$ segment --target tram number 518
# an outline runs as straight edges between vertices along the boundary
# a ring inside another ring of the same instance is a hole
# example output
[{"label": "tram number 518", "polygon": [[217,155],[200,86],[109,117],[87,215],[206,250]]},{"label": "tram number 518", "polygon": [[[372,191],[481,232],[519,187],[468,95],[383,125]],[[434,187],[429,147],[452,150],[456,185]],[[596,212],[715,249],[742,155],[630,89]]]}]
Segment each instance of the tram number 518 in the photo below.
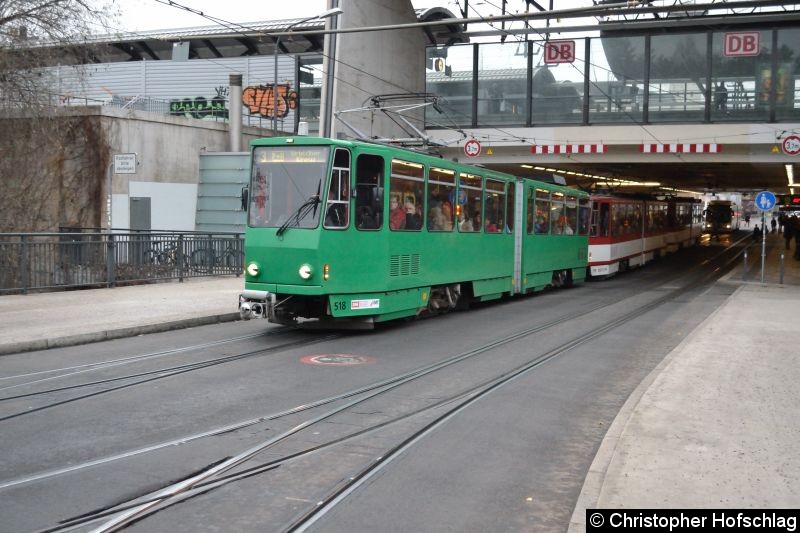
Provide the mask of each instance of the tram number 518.
[{"label": "tram number 518", "polygon": [[347,306],[346,301],[334,301],[333,307],[334,306],[334,311],[345,311],[347,310]]}]

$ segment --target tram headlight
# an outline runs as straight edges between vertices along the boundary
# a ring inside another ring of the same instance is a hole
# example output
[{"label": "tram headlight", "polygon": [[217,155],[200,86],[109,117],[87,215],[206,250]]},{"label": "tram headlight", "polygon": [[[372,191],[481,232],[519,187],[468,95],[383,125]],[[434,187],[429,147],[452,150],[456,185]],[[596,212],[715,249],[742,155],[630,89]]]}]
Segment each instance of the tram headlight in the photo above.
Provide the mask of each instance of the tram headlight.
[{"label": "tram headlight", "polygon": [[307,280],[311,278],[312,274],[312,270],[311,266],[307,264],[304,264],[299,268],[298,273],[299,275],[302,279]]},{"label": "tram headlight", "polygon": [[248,275],[255,277],[260,273],[260,267],[257,263],[253,262],[250,262],[247,266],[246,270]]}]

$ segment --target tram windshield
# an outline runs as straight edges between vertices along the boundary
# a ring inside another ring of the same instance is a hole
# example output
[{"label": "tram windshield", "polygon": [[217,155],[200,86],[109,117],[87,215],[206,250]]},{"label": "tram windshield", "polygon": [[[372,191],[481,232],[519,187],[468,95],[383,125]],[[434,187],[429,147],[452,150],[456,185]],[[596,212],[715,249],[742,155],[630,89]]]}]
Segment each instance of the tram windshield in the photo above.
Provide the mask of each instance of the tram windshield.
[{"label": "tram windshield", "polygon": [[319,204],[323,193],[329,158],[330,148],[325,146],[266,146],[254,148],[249,205],[249,225],[253,227],[282,227],[313,228],[317,227],[323,209]]},{"label": "tram windshield", "polygon": [[710,204],[706,210],[706,227],[710,228],[710,227],[715,226],[724,227],[724,225],[729,225],[726,227],[730,228],[730,224],[733,216],[733,211],[730,204],[726,204]]}]

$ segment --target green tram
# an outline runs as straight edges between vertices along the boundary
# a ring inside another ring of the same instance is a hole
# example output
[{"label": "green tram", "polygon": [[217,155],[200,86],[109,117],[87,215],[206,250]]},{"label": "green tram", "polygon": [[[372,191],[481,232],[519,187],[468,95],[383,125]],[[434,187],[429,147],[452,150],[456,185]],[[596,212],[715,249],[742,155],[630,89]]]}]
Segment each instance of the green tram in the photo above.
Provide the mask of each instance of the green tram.
[{"label": "green tram", "polygon": [[585,281],[590,211],[588,194],[568,187],[518,177],[381,144],[310,137],[277,137],[253,140],[245,250],[245,289],[240,296],[239,310],[244,319],[263,317],[280,324],[369,329],[378,322],[467,307],[471,302],[491,300]]}]

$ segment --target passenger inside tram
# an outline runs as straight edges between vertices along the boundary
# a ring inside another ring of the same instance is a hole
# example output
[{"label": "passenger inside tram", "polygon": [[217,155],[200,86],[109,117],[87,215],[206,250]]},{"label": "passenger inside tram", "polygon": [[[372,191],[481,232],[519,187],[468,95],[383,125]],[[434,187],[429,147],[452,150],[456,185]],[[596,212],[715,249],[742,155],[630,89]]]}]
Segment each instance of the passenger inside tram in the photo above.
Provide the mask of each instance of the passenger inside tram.
[{"label": "passenger inside tram", "polygon": [[406,213],[399,203],[399,194],[392,193],[390,197],[390,228],[394,230],[402,229],[405,227],[406,219]]}]

